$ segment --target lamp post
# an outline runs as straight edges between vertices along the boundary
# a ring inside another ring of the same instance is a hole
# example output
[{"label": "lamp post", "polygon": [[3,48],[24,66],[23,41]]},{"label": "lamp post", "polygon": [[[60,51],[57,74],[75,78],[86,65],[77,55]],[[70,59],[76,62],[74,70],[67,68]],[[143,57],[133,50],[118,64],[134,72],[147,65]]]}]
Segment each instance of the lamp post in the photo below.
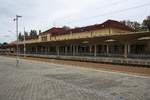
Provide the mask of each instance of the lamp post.
[{"label": "lamp post", "polygon": [[16,18],[14,18],[14,21],[16,21],[16,35],[17,39],[16,46],[16,66],[18,66],[19,62],[19,53],[18,48],[19,50],[18,45],[19,40],[18,35],[18,19],[22,17],[23,16],[16,15]]},{"label": "lamp post", "polygon": [[26,54],[26,44],[25,43],[26,39],[25,38],[26,38],[25,33],[25,26],[24,28],[24,58]]}]

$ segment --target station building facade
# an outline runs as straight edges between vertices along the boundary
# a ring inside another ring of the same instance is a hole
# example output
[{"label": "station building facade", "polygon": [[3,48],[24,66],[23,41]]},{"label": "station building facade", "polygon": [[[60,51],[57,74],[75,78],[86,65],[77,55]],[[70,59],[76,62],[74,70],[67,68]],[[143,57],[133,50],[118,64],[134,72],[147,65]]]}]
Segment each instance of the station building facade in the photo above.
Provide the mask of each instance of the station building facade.
[{"label": "station building facade", "polygon": [[[108,20],[103,23],[84,27],[80,27],[71,29],[54,27],[50,29],[40,33],[38,36],[30,37],[25,37],[25,40],[20,40],[18,46],[19,44],[19,54],[27,54],[42,55],[46,55],[63,56],[68,57],[66,56],[83,57],[95,57],[124,58],[132,58],[149,59],[150,57],[150,32],[135,32],[135,30],[117,21],[112,20]],[[6,46],[7,50],[9,50],[9,53],[16,53],[16,44],[14,43]]]}]

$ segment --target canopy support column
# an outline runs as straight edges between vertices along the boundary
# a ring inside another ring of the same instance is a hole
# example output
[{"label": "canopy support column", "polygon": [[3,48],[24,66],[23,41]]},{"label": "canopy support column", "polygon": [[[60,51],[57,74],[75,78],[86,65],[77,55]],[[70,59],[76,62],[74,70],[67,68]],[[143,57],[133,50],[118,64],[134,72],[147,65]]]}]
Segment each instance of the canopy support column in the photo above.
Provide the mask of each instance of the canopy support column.
[{"label": "canopy support column", "polygon": [[96,58],[97,54],[97,45],[94,45],[94,55]]}]

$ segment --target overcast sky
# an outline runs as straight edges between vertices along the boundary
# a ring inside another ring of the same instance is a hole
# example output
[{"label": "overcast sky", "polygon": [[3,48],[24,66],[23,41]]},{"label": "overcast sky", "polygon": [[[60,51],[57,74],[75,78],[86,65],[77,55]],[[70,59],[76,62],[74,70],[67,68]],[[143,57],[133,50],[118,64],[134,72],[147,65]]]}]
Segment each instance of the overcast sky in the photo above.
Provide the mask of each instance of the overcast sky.
[{"label": "overcast sky", "polygon": [[43,31],[48,29],[54,26],[56,26],[60,27],[65,25],[73,27],[76,27],[89,25],[101,23],[107,20],[107,19],[120,20],[129,20],[141,22],[146,16],[150,15],[150,0],[0,0],[0,42],[11,42],[9,41],[15,40],[16,35],[15,34],[15,23],[13,20],[16,14],[23,16],[19,21],[19,31],[23,32],[23,28],[25,27],[26,31],[30,31],[32,29],[41,30]]}]

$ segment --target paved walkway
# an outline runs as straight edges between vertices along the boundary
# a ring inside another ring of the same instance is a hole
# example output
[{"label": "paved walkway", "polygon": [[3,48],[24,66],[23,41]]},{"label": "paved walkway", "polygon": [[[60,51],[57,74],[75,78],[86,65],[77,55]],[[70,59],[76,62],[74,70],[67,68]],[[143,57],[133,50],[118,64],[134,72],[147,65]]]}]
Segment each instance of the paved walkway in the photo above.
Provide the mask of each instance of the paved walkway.
[{"label": "paved walkway", "polygon": [[0,100],[150,100],[150,77],[139,76],[123,74],[114,72],[100,71],[94,69],[90,69],[77,67],[68,66],[64,65],[52,64],[44,62],[27,60],[21,60],[20,64],[19,66],[15,66],[15,59],[13,58],[4,57],[0,57]]}]

